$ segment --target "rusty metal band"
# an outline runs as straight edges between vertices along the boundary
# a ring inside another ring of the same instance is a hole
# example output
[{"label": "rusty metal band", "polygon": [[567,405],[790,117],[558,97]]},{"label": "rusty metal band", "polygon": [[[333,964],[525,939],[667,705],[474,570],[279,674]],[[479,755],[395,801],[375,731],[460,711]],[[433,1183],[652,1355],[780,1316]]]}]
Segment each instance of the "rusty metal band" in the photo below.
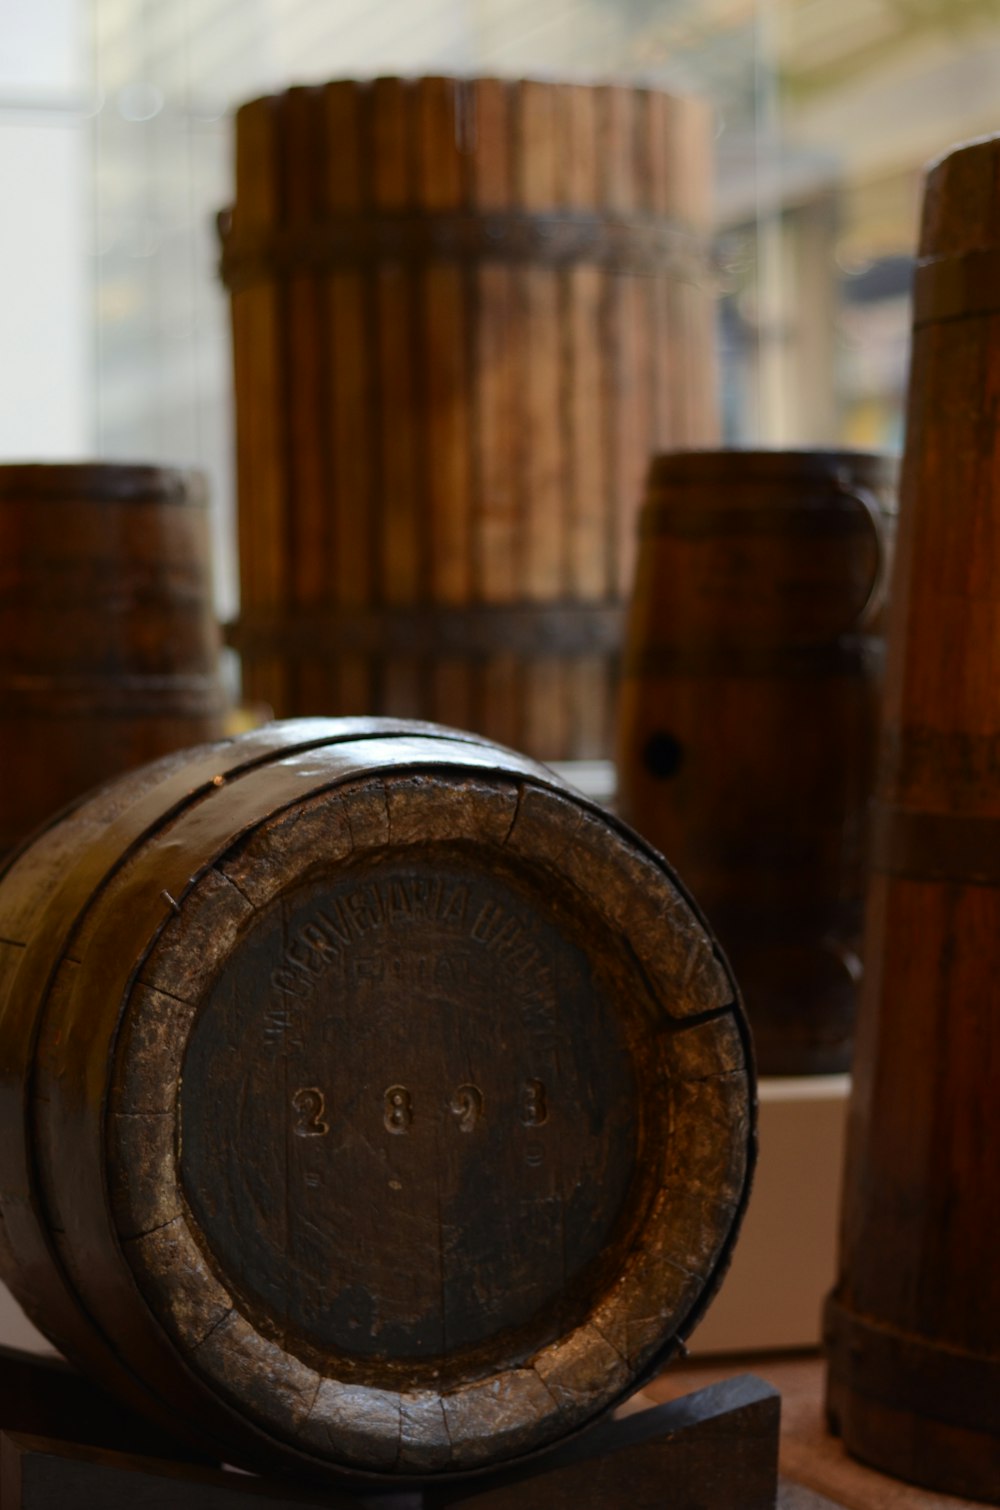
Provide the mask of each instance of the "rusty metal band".
[{"label": "rusty metal band", "polygon": [[247,613],[225,628],[226,642],[247,656],[283,654],[314,657],[348,652],[375,655],[401,654],[418,658],[448,656],[474,660],[509,652],[529,658],[543,655],[570,656],[618,652],[624,635],[625,605],[620,602],[590,604],[565,602],[546,604],[393,607],[307,612],[291,610],[284,614]]},{"label": "rusty metal band", "polygon": [[876,803],[872,816],[871,847],[871,868],[886,874],[919,881],[946,881],[989,886],[1000,885],[1000,818],[922,812]]},{"label": "rusty metal band", "polygon": [[1000,730],[984,733],[968,730],[941,730],[919,724],[893,725],[886,726],[882,735],[877,790],[890,794],[917,789],[947,791],[954,807],[974,810],[983,792],[1000,788]]},{"label": "rusty metal band", "polygon": [[973,1354],[903,1332],[866,1316],[857,1315],[830,1296],[826,1304],[824,1319],[825,1346],[832,1380],[860,1396],[913,1416],[1000,1438],[1000,1358]]},{"label": "rusty metal band", "polygon": [[646,647],[626,653],[623,668],[623,676],[654,680],[677,677],[716,678],[755,678],[824,679],[842,677],[865,680],[879,674],[884,658],[884,643],[875,636],[851,635],[815,644],[755,645],[737,642],[700,644],[688,642]]},{"label": "rusty metal band", "polygon": [[670,217],[638,213],[626,217],[576,211],[527,212],[514,210],[473,213],[460,211],[386,212],[335,216],[310,225],[244,232],[231,229],[225,217],[219,217],[221,281],[232,291],[279,276],[340,267],[355,268],[386,262],[495,262],[560,267],[588,264],[623,272],[650,275],[670,270],[700,282],[708,273],[709,251],[707,239]]},{"label": "rusty metal band", "polygon": [[830,493],[814,497],[797,497],[789,503],[744,507],[715,502],[710,498],[692,504],[653,500],[643,510],[641,528],[643,537],[669,536],[682,539],[701,540],[759,537],[789,539],[820,540],[871,536],[871,525],[854,500]]},{"label": "rusty metal band", "polygon": [[915,271],[913,302],[913,321],[915,328],[932,323],[1000,313],[1000,247],[990,247],[972,250],[960,255],[927,258],[918,262]]},{"label": "rusty metal band", "polygon": [[223,713],[225,701],[218,682],[214,677],[122,676],[111,681],[100,677],[52,677],[18,676],[4,677],[0,673],[0,718],[39,717],[43,718],[86,717],[134,718],[143,717],[198,717]]},{"label": "rusty metal band", "polygon": [[9,509],[34,506],[40,502],[79,504],[84,502],[99,505],[130,504],[205,509],[208,503],[208,479],[203,472],[144,464],[102,462],[94,463],[0,463],[0,504]]}]

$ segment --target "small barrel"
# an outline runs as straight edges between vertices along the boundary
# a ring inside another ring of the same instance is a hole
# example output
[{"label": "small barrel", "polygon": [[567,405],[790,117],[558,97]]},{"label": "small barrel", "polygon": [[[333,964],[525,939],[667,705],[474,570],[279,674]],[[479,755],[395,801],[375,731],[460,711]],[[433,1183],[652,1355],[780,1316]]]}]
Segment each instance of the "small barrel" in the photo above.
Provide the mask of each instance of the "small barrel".
[{"label": "small barrel", "polygon": [[744,990],[760,1072],[779,1075],[841,1072],[849,1066],[860,962],[866,811],[872,787],[883,647],[883,605],[894,501],[895,464],[885,457],[853,452],[708,451],[662,455],[651,462],[623,672],[619,735],[620,808],[624,816],[677,865],[712,920]]},{"label": "small barrel", "polygon": [[889,625],[886,686],[866,922],[866,960],[850,1118],[838,1285],[827,1309],[830,1417],[852,1453],[886,1471],[951,1494],[1000,1504],[1000,1001],[1000,452],[996,420],[1000,373],[1000,136],[961,147],[934,165],[927,179],[914,293],[914,324],[906,440],[900,492],[900,539]]},{"label": "small barrel", "polygon": [[746,1199],[754,1146],[754,1095],[746,1032],[734,983],[701,919],[663,863],[626,829],[531,762],[484,741],[427,725],[303,719],[171,757],[108,785],[23,849],[0,883],[0,1269],[27,1312],[56,1344],[132,1405],[232,1462],[319,1479],[341,1472],[402,1477],[458,1473],[517,1458],[571,1432],[626,1394],[672,1354],[698,1320],[724,1271]]},{"label": "small barrel", "polygon": [[231,636],[242,657],[245,694],[284,715],[377,713],[430,718],[478,731],[544,760],[608,756],[613,742],[613,705],[642,476],[650,450],[715,439],[713,296],[707,258],[711,205],[711,112],[705,103],[646,89],[434,77],[341,81],[248,102],[236,114],[236,191],[232,212],[222,218],[222,272],[232,300],[242,610]]},{"label": "small barrel", "polygon": [[98,783],[167,752],[220,736],[224,704],[217,673],[218,633],[213,610],[205,483],[201,475],[140,464],[0,464],[0,764],[4,776],[0,807],[0,855],[65,804]]}]

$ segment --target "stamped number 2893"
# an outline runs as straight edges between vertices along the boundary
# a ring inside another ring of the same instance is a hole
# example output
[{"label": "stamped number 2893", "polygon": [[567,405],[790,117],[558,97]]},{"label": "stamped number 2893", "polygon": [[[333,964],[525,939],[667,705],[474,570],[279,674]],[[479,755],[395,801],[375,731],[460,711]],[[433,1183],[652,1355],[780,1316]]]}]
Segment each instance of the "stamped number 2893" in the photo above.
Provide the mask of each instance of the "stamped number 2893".
[{"label": "stamped number 2893", "polygon": [[[330,1116],[324,1091],[317,1086],[300,1087],[291,1098],[294,1115],[293,1133],[302,1138],[323,1137],[330,1131]],[[394,1135],[408,1135],[417,1117],[419,1097],[406,1085],[397,1084],[386,1088],[382,1101],[382,1120],[386,1131]],[[457,1130],[462,1133],[472,1133],[486,1114],[486,1103],[482,1090],[473,1083],[465,1083],[456,1087],[447,1100],[447,1110]],[[540,1079],[526,1078],[520,1083],[517,1106],[518,1120],[524,1127],[538,1127],[547,1122],[549,1114],[546,1086]]]}]

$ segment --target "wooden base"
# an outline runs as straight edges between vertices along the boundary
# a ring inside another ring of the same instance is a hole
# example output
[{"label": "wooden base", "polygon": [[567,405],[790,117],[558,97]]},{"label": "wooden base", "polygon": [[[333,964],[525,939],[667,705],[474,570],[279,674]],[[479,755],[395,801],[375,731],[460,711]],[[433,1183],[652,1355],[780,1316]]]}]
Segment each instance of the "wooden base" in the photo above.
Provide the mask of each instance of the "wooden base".
[{"label": "wooden base", "polygon": [[[521,1467],[473,1479],[430,1485],[423,1490],[313,1490],[196,1464],[163,1444],[157,1457],[110,1449],[109,1442],[132,1450],[136,1443],[131,1418],[66,1366],[0,1348],[0,1507],[4,1510],[122,1510],[246,1510],[267,1502],[276,1510],[321,1506],[334,1510],[543,1510],[659,1510],[669,1498],[670,1510],[775,1510],[780,1402],[777,1390],[746,1374],[674,1401],[603,1422],[573,1441]],[[49,1413],[45,1406],[54,1382],[61,1403]],[[74,1390],[82,1424],[78,1431],[73,1410]],[[108,1411],[104,1431],[99,1420],[105,1403]],[[152,1433],[143,1427],[143,1453]],[[73,1436],[72,1442],[54,1439],[60,1433]]]}]

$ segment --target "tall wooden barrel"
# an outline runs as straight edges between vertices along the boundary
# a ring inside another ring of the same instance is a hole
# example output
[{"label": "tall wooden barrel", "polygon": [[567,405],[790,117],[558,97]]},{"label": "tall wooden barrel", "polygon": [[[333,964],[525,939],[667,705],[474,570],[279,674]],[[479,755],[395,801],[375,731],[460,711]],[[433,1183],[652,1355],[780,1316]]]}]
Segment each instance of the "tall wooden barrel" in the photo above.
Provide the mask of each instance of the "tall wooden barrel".
[{"label": "tall wooden barrel", "polygon": [[883,599],[894,502],[895,464],[885,457],[854,452],[706,451],[657,456],[650,467],[623,674],[619,734],[619,798],[622,814],[678,866],[709,914],[744,990],[760,1071],[770,1074],[837,1072],[849,1066],[860,958],[866,819],[873,778],[883,643]]},{"label": "tall wooden barrel", "polygon": [[199,475],[151,466],[100,464],[0,464],[0,817],[0,855],[65,804],[99,782],[164,753],[220,736],[223,705],[217,674],[218,632],[213,612],[205,484]]},{"label": "tall wooden barrel", "polygon": [[253,101],[236,113],[236,204],[223,221],[222,274],[232,294],[242,612],[233,637],[242,655],[246,694],[284,714],[377,712],[426,717],[477,730],[546,760],[610,754],[614,678],[632,562],[636,501],[650,450],[714,440],[713,312],[704,266],[710,202],[711,116],[702,103],[644,89],[435,78],[334,82]]},{"label": "tall wooden barrel", "polygon": [[1000,434],[996,422],[1000,366],[1000,137],[959,148],[934,166],[927,177],[917,273],[906,445],[900,492],[900,540],[888,636],[887,682],[866,926],[866,971],[854,1076],[838,1284],[827,1311],[830,1415],[850,1451],[885,1470],[954,1494],[1000,1503],[1000,998]]},{"label": "tall wooden barrel", "polygon": [[744,1022],[732,979],[697,912],[664,864],[633,835],[530,761],[478,739],[427,725],[302,719],[169,758],[111,784],[25,848],[0,884],[0,1269],[28,1312],[58,1345],[131,1403],[236,1462],[319,1478],[343,1470],[402,1476],[467,1471],[539,1448],[586,1422],[668,1359],[699,1318],[725,1268],[745,1202],[754,1146],[754,1097]]}]

